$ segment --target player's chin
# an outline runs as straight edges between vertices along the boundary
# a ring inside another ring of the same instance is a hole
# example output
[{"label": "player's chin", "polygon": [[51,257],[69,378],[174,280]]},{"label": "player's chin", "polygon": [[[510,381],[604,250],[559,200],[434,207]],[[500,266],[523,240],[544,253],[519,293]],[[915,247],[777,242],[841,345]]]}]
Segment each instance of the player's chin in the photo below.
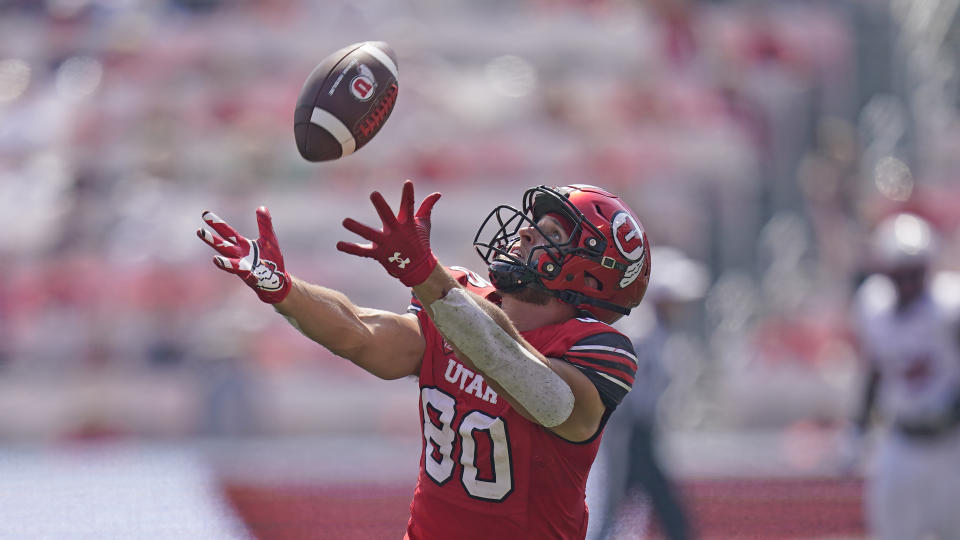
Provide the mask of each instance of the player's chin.
[{"label": "player's chin", "polygon": [[501,292],[502,295],[508,296],[522,302],[537,305],[547,305],[554,297],[545,291],[528,287],[525,287],[516,291],[508,292]]}]

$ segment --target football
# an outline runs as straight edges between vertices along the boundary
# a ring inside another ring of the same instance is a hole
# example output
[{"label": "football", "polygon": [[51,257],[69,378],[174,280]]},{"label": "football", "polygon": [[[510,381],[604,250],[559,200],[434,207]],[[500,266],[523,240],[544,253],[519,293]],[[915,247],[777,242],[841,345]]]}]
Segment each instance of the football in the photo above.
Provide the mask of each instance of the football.
[{"label": "football", "polygon": [[389,45],[381,41],[367,41],[345,47],[326,57],[309,75],[302,88],[296,104],[294,119],[294,130],[297,147],[302,157],[311,162],[333,160],[346,156],[363,147],[378,133],[394,108],[398,91],[398,73],[396,55]]}]

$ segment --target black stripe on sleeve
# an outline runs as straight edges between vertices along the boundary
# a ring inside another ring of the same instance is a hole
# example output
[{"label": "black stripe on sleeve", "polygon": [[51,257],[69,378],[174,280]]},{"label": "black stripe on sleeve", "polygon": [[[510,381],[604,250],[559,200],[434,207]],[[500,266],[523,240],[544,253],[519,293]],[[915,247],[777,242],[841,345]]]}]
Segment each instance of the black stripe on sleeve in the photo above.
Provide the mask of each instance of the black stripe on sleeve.
[{"label": "black stripe on sleeve", "polygon": [[590,335],[578,341],[574,346],[583,346],[596,345],[621,349],[633,353],[634,349],[631,340],[624,335],[617,332],[604,332]]},{"label": "black stripe on sleeve", "polygon": [[[611,410],[615,409],[627,394],[629,390],[606,377],[612,377],[629,387],[634,379],[637,367],[634,348],[631,340],[624,335],[617,332],[603,332],[585,337],[571,347],[577,350],[570,350],[565,356],[588,377],[597,389],[603,403]],[[605,348],[593,351],[590,346]],[[616,373],[605,373],[601,375],[601,371],[612,371]],[[623,351],[628,354],[619,354],[616,350]],[[598,358],[602,354],[610,359]],[[591,369],[592,364],[597,369]],[[616,359],[623,359],[619,363]]]},{"label": "black stripe on sleeve", "polygon": [[581,366],[577,366],[594,385],[597,389],[600,397],[605,406],[612,411],[619,405],[627,394],[628,390],[618,385],[602,376],[596,371]]},{"label": "black stripe on sleeve", "polygon": [[[575,364],[590,364],[601,367],[618,371],[623,373],[631,378],[634,377],[636,370],[633,365],[633,360],[624,357],[624,361],[606,360],[581,354],[571,353],[564,356],[564,358],[573,359]],[[613,354],[605,353],[609,356],[614,356]],[[626,380],[625,384],[630,384]],[[588,366],[580,366],[583,367],[590,367]]]}]

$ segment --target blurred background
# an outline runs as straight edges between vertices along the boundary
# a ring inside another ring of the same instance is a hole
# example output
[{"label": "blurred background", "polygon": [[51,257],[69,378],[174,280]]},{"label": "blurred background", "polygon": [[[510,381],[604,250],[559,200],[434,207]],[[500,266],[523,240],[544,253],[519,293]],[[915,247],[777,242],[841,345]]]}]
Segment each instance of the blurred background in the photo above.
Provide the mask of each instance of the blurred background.
[{"label": "blurred background", "polygon": [[[913,210],[931,220],[945,240],[936,267],[956,269],[960,260],[960,123],[957,118],[960,23],[957,0],[488,0],[0,0],[0,324],[0,538],[402,538],[417,472],[420,439],[415,380],[381,382],[301,336],[235,278],[214,269],[211,251],[194,236],[202,210],[213,210],[243,233],[254,235],[256,206],[270,207],[289,271],[304,279],[344,291],[358,304],[402,312],[410,294],[374,264],[335,251],[343,217],[375,222],[367,196],[375,188],[394,201],[404,178],[414,178],[421,196],[436,188],[445,194],[434,212],[434,248],[442,262],[484,271],[470,243],[481,220],[497,203],[519,204],[523,188],[589,182],[619,193],[641,217],[653,246],[677,249],[696,269],[679,324],[663,348],[664,385],[656,417],[663,468],[675,479],[695,528],[703,538],[864,538],[861,487],[870,447],[853,461],[844,436],[859,399],[862,368],[851,329],[851,296],[870,269],[864,246],[873,225],[896,210]],[[323,57],[346,44],[385,39],[399,57],[400,91],[396,109],[375,141],[338,162],[311,164],[299,157],[292,137],[293,106],[304,78]],[[618,538],[657,536],[642,498],[619,512]],[[592,538],[602,521],[604,456],[591,475]],[[653,296],[619,326],[639,339],[654,321]],[[660,271],[655,250],[652,275],[662,289],[681,271]]]}]

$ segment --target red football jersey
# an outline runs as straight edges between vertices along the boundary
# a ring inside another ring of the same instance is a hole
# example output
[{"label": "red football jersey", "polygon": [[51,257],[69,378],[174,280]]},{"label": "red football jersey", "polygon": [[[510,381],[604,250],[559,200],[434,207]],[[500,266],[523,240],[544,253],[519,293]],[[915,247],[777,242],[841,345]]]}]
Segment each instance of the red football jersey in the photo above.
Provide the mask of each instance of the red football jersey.
[{"label": "red football jersey", "polygon": [[[575,443],[564,440],[547,429],[522,417],[476,373],[461,364],[416,300],[410,308],[417,313],[427,346],[419,376],[423,447],[417,488],[412,502],[406,537],[412,540],[456,539],[464,540],[584,539],[588,516],[585,500],[586,479],[598,449],[602,429],[588,441]],[[632,385],[637,366],[630,340],[602,322],[585,316],[523,333],[523,337],[547,357],[564,359],[581,369],[597,387],[610,414]],[[473,273],[458,272],[450,269],[468,289],[488,297],[495,294],[494,289]]]}]

